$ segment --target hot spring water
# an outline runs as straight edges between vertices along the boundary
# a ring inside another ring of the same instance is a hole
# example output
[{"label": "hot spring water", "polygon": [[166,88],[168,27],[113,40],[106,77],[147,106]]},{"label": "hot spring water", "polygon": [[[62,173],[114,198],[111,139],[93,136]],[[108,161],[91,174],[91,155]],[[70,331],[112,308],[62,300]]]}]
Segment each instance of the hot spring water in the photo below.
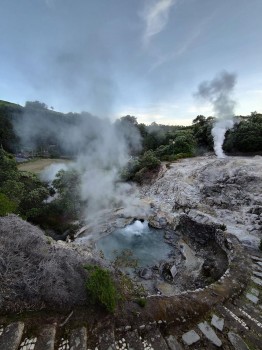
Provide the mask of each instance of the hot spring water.
[{"label": "hot spring water", "polygon": [[137,261],[137,266],[141,267],[157,265],[160,260],[165,260],[168,256],[172,249],[173,248],[164,241],[164,231],[162,230],[150,228],[147,221],[143,222],[136,220],[134,223],[123,228],[119,229],[97,241],[96,246],[98,251],[102,251],[105,258],[110,261],[115,261],[116,257],[120,257],[127,251],[132,253],[131,258]]}]

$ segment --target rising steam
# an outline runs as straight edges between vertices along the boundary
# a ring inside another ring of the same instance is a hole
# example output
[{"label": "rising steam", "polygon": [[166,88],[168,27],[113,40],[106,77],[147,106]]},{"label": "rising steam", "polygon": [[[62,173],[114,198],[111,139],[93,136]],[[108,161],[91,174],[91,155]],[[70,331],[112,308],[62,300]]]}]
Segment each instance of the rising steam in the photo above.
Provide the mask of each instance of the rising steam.
[{"label": "rising steam", "polygon": [[[124,207],[128,213],[128,207],[131,210],[134,204],[133,200],[135,196],[130,194],[133,190],[130,184],[124,183],[120,181],[120,174],[121,170],[127,163],[130,157],[130,149],[138,151],[141,146],[140,141],[140,134],[137,128],[133,124],[117,123],[113,123],[107,119],[101,119],[88,113],[83,113],[80,115],[67,117],[62,123],[60,118],[44,118],[36,113],[30,113],[26,111],[15,123],[14,126],[24,146],[34,146],[34,142],[40,138],[42,134],[48,135],[51,140],[58,143],[64,154],[69,154],[74,155],[75,161],[70,164],[70,168],[76,169],[81,176],[81,193],[82,199],[87,205],[84,216],[88,221],[92,220],[92,222],[100,218],[103,211],[118,207]],[[54,179],[54,170],[58,170],[56,165],[48,173],[43,175],[47,179]]]},{"label": "rising steam", "polygon": [[232,128],[234,124],[234,111],[235,103],[230,97],[233,91],[236,81],[236,75],[231,73],[223,72],[212,80],[203,82],[199,85],[197,94],[196,95],[206,100],[212,104],[216,120],[213,126],[212,130],[212,134],[214,142],[214,148],[216,155],[220,158],[224,158],[225,155],[222,149],[226,131]]}]

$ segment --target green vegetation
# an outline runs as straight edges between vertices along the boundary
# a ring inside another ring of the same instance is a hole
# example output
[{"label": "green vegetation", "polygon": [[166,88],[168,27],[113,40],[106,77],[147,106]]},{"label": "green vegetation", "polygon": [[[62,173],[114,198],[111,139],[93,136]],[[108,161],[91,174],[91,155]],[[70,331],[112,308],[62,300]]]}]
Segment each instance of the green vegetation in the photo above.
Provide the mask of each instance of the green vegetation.
[{"label": "green vegetation", "polygon": [[17,208],[16,203],[10,200],[5,194],[1,193],[0,194],[0,216],[4,216],[8,214],[9,213],[15,213]]},{"label": "green vegetation", "polygon": [[139,306],[143,308],[144,307],[146,306],[146,302],[147,302],[146,298],[140,298],[136,300],[136,302]]},{"label": "green vegetation", "polygon": [[1,216],[5,215],[9,213],[15,213],[19,214],[26,219],[32,220],[40,214],[44,206],[44,200],[49,196],[49,192],[46,186],[33,174],[25,172],[19,172],[17,168],[16,163],[12,155],[9,154],[2,149],[0,149],[0,192],[3,198]]},{"label": "green vegetation", "polygon": [[227,133],[226,138],[224,145],[224,149],[228,152],[262,152],[262,114],[258,114],[257,112],[253,112],[250,117],[239,117],[238,119],[239,123],[235,124],[234,128]]},{"label": "green vegetation", "polygon": [[[5,101],[0,101],[0,172],[1,216],[13,212],[34,223],[38,224],[45,229],[50,229],[59,234],[72,233],[77,229],[71,222],[79,219],[82,207],[88,204],[82,202],[79,190],[80,184],[79,174],[74,171],[60,171],[51,187],[43,183],[34,175],[26,171],[19,172],[12,153],[20,156],[31,155],[44,157],[65,156],[73,157],[84,148],[89,140],[83,139],[76,147],[72,147],[69,142],[63,142],[63,132],[57,134],[57,130],[68,130],[73,131],[80,126],[84,117],[97,124],[97,118],[87,113],[58,113],[44,103],[37,101],[27,101],[25,107]],[[127,141],[130,156],[130,160],[125,169],[122,169],[122,179],[126,181],[134,181],[140,184],[157,176],[162,162],[171,162],[201,154],[213,150],[213,140],[211,131],[216,118],[199,115],[193,120],[192,126],[164,125],[154,123],[147,125],[138,122],[135,116],[127,115],[116,121],[115,126],[119,129],[120,133]],[[255,154],[262,154],[262,114],[254,112],[249,116],[241,116],[235,117],[235,127],[227,132],[224,144],[224,150],[228,153],[251,152]],[[129,130],[136,130],[137,142],[140,138],[142,148],[137,147],[130,141],[134,134]],[[25,137],[21,141],[17,135],[26,124],[27,128],[21,131]],[[46,199],[56,193],[55,198],[47,203]],[[39,126],[42,131],[39,136]],[[21,170],[24,165],[19,165]],[[103,123],[100,119],[101,127]],[[38,132],[34,132],[36,128]]]},{"label": "green vegetation", "polygon": [[112,277],[108,271],[101,268],[97,266],[87,266],[85,267],[89,272],[89,277],[86,286],[90,299],[93,303],[97,303],[103,306],[110,312],[114,312],[117,305],[118,296],[115,284]]}]

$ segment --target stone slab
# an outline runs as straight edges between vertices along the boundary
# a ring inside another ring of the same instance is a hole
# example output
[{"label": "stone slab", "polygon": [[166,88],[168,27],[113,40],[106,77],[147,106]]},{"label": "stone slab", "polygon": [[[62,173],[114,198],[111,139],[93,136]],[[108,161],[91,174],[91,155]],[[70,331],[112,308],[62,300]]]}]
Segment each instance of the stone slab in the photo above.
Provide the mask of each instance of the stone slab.
[{"label": "stone slab", "polygon": [[262,262],[261,261],[257,261],[256,263],[255,261],[255,264],[262,267]]},{"label": "stone slab", "polygon": [[252,255],[251,258],[251,259],[255,261],[259,261],[262,262],[262,258]]},{"label": "stone slab", "polygon": [[205,336],[208,339],[215,345],[218,347],[222,346],[222,342],[221,341],[218,337],[215,332],[207,322],[203,322],[198,324],[198,327]]},{"label": "stone slab", "polygon": [[183,350],[181,345],[179,344],[177,340],[174,336],[171,335],[165,338],[165,339],[170,349],[171,350]]},{"label": "stone slab", "polygon": [[259,291],[257,289],[253,288],[251,288],[251,293],[257,297],[259,296]]},{"label": "stone slab", "polygon": [[217,315],[213,314],[211,322],[211,326],[212,325],[219,330],[222,331],[224,326],[224,320],[223,318],[219,318]]},{"label": "stone slab", "polygon": [[254,264],[253,263],[252,268],[259,272],[261,272],[262,270],[262,266],[261,266]]},{"label": "stone slab", "polygon": [[56,322],[55,324],[47,325],[44,326],[39,336],[38,337],[34,350],[54,350],[55,341],[56,329]]},{"label": "stone slab", "polygon": [[189,331],[188,332],[183,334],[182,337],[183,340],[186,345],[191,345],[195,343],[200,340],[200,336],[193,330]]},{"label": "stone slab", "polygon": [[83,328],[75,329],[71,332],[71,334],[69,340],[69,342],[70,350],[86,350],[87,348],[87,331],[85,327],[81,327]]},{"label": "stone slab", "polygon": [[246,296],[247,300],[248,299],[255,304],[257,304],[259,300],[256,296],[250,293],[247,293]]},{"label": "stone slab", "polygon": [[232,332],[229,332],[228,335],[229,340],[232,345],[233,346],[235,350],[250,350],[246,343],[243,340],[240,336]]},{"label": "stone slab", "polygon": [[257,277],[262,278],[262,272],[254,271],[253,270],[253,275],[255,275]]},{"label": "stone slab", "polygon": [[3,350],[17,350],[21,342],[22,337],[24,328],[24,323],[22,322],[16,322],[9,324],[4,330],[0,338],[0,349]]},{"label": "stone slab", "polygon": [[262,286],[262,280],[256,277],[253,277],[252,275],[251,279],[253,282],[260,286]]}]

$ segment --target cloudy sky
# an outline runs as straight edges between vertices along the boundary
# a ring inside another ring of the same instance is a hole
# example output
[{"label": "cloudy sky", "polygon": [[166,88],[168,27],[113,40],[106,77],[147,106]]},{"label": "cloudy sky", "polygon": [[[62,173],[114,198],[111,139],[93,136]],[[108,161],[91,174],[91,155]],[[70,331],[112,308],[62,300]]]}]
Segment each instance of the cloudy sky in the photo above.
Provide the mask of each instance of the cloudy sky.
[{"label": "cloudy sky", "polygon": [[204,102],[195,99],[194,94],[202,81],[209,80],[224,70],[237,75],[237,82],[234,94],[237,114],[247,114],[255,110],[262,112],[262,0],[1,0],[0,43],[0,99],[16,102],[22,105],[28,100],[39,100],[58,110],[66,112],[79,112],[85,110],[97,115],[115,117],[130,114],[135,115],[139,122],[151,123],[188,124],[200,113],[207,116],[212,114],[212,108]]}]

